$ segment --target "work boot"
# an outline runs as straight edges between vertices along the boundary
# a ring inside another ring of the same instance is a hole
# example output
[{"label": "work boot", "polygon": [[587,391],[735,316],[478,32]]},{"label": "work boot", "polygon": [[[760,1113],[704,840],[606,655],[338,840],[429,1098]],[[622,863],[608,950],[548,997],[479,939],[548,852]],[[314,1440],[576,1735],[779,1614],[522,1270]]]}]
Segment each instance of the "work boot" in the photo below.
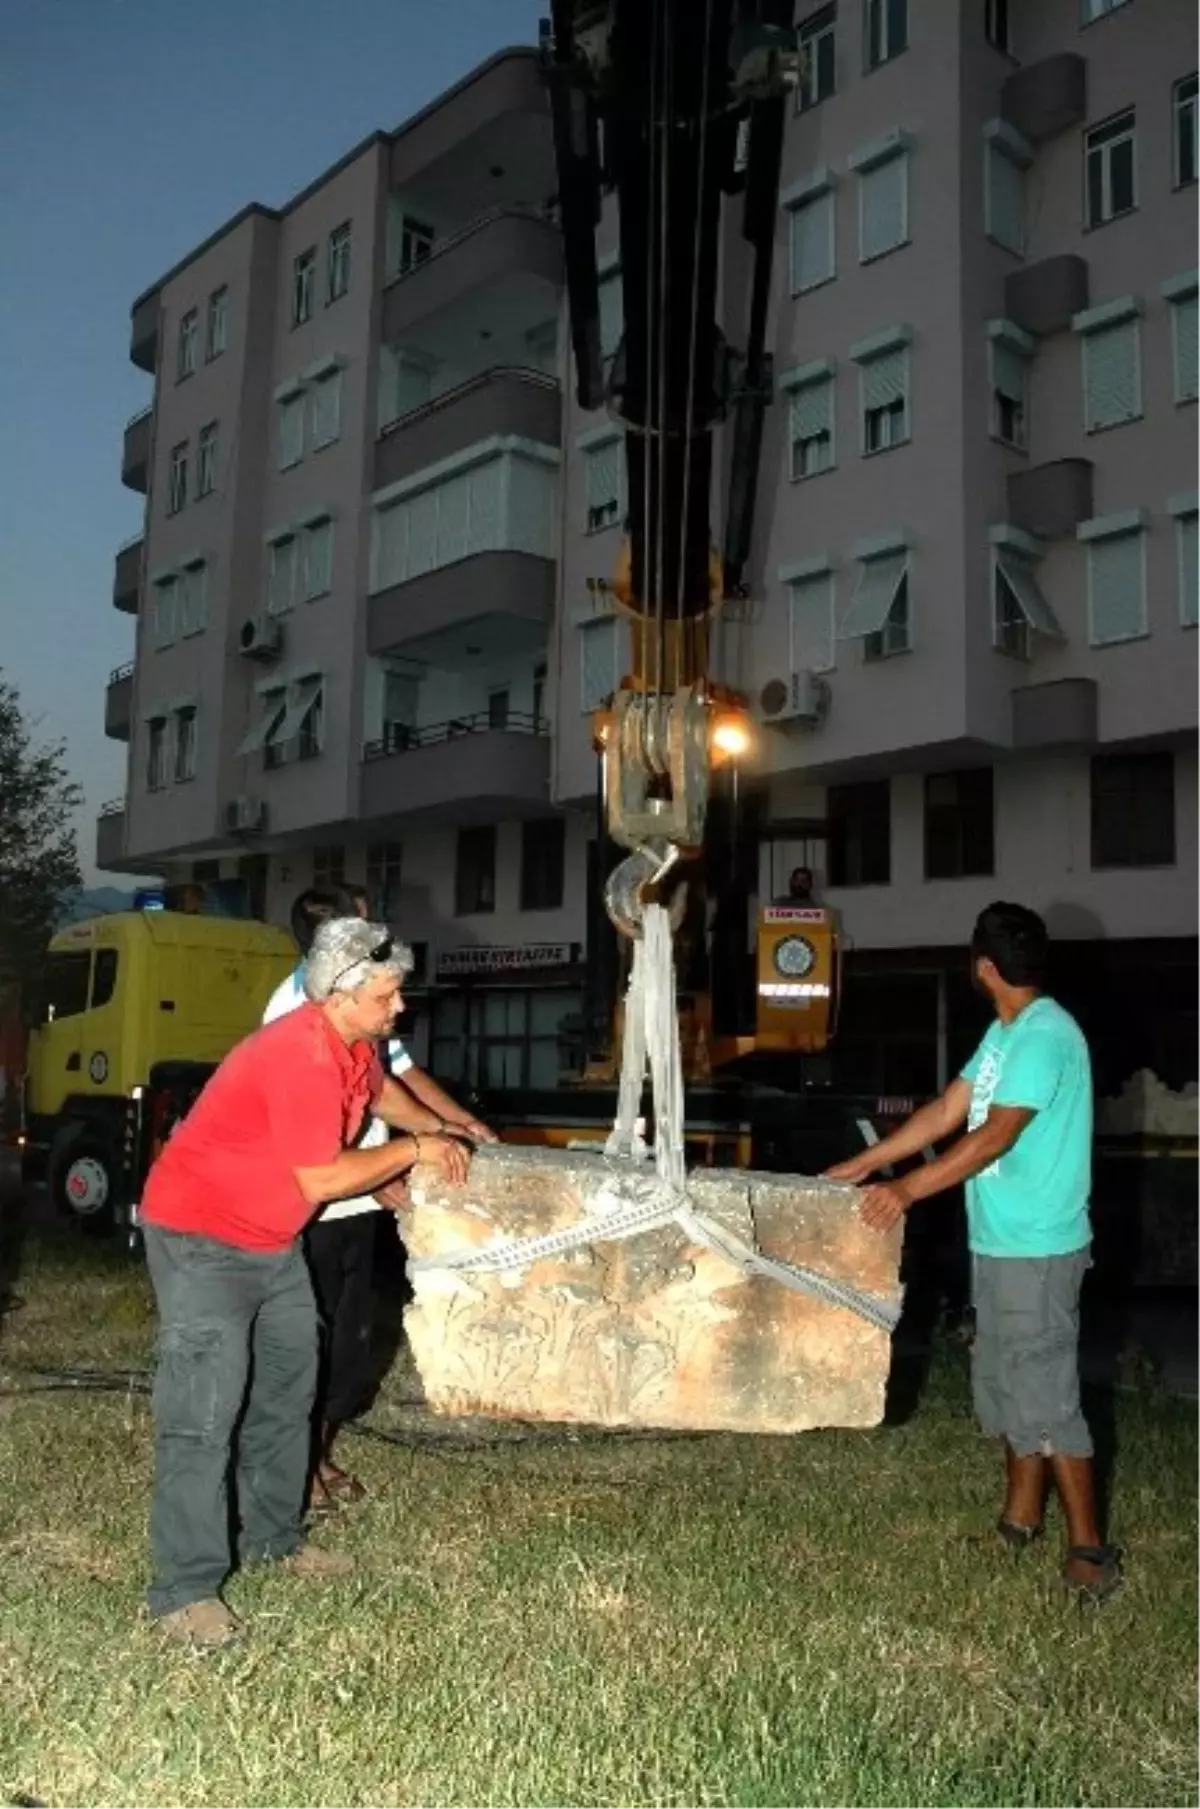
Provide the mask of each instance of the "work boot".
[{"label": "work boot", "polygon": [[228,1644],[237,1637],[242,1625],[237,1618],[219,1599],[212,1598],[194,1602],[160,1617],[157,1625],[167,1637],[180,1643],[208,1649],[214,1649]]},{"label": "work boot", "polygon": [[307,1542],[280,1561],[280,1568],[297,1577],[319,1581],[330,1581],[343,1579],[352,1574],[355,1568],[355,1560],[347,1554],[332,1552]]}]

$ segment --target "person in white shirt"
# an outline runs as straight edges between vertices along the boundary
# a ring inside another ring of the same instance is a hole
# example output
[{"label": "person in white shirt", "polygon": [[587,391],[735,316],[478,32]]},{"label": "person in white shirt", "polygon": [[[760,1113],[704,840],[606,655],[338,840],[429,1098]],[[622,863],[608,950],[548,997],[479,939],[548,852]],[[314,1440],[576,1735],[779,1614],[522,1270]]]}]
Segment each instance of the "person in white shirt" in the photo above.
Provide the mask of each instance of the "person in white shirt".
[{"label": "person in white shirt", "polygon": [[[309,1500],[310,1511],[325,1512],[364,1496],[363,1484],[333,1461],[333,1445],[340,1427],[360,1414],[368,1403],[372,1379],[370,1358],[374,1297],[373,1271],[378,1210],[403,1205],[406,1190],[399,1184],[379,1194],[332,1201],[308,1227],[304,1240],[315,1294],[325,1333],[323,1370],[317,1404],[316,1459]],[[400,1039],[392,1035],[382,1053],[385,1068],[429,1115],[428,1132],[458,1135],[475,1142],[496,1142],[494,1133],[448,1096],[432,1078],[416,1067]],[[320,925],[339,917],[366,916],[366,893],[358,888],[304,891],[294,902],[290,926],[304,957]],[[304,1004],[303,962],[278,986],[264,1010],[263,1023],[271,1022]],[[370,1117],[356,1145],[366,1149],[385,1142],[390,1132],[383,1120]]]}]

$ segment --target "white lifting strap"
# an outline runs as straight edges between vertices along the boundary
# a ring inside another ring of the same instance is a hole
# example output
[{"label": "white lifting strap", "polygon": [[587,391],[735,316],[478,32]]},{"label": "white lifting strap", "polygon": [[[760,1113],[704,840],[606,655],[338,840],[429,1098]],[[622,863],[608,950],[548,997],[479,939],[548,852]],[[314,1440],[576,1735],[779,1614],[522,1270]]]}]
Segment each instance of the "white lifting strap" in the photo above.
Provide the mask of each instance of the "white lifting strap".
[{"label": "white lifting strap", "polygon": [[684,1132],[684,1096],[672,933],[668,911],[660,904],[644,906],[641,937],[635,941],[626,1005],[621,1069],[615,1125],[606,1143],[606,1154],[643,1159],[647,1151],[637,1128],[648,1060],[655,1122],[654,1148],[656,1172],[660,1182],[682,1194],[685,1186]]}]

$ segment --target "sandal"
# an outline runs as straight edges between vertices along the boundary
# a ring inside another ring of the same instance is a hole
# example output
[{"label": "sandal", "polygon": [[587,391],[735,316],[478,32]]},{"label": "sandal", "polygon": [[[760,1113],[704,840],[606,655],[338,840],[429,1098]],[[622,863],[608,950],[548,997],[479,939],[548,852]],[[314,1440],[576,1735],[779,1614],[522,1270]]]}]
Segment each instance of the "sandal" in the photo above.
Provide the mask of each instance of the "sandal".
[{"label": "sandal", "polygon": [[327,1481],[318,1473],[312,1479],[306,1509],[308,1516],[323,1518],[336,1514],[342,1505]]},{"label": "sandal", "polygon": [[1083,1601],[1099,1606],[1120,1589],[1124,1581],[1121,1569],[1122,1548],[1110,1544],[1096,1547],[1076,1546],[1068,1548],[1065,1561],[1078,1560],[1095,1566],[1099,1574],[1094,1580],[1087,1581],[1071,1577],[1064,1569],[1063,1580],[1064,1588]]}]

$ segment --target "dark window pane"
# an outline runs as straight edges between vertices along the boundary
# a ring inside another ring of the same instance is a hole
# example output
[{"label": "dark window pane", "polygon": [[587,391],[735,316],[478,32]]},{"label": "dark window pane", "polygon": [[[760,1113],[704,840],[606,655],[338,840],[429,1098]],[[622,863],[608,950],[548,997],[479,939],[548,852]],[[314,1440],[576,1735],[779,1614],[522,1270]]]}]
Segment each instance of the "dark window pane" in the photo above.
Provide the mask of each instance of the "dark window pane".
[{"label": "dark window pane", "polygon": [[118,951],[109,949],[102,949],[97,952],[92,975],[91,1006],[95,1008],[106,1004],[114,995],[118,966]]},{"label": "dark window pane", "polygon": [[1096,757],[1091,768],[1091,820],[1092,866],[1097,867],[1170,866],[1176,860],[1174,777],[1174,757],[1169,751]]},{"label": "dark window pane", "polygon": [[925,786],[925,875],[929,880],[989,875],[994,871],[994,808],[992,768],[984,768],[955,773],[927,775]]},{"label": "dark window pane", "polygon": [[907,47],[908,6],[906,0],[888,0],[887,12],[888,20],[888,32],[887,55],[894,56]]},{"label": "dark window pane", "polygon": [[1103,157],[1099,151],[1089,153],[1087,160],[1088,224],[1093,227],[1101,224],[1104,218],[1103,187]]},{"label": "dark window pane", "polygon": [[1111,176],[1112,212],[1116,214],[1131,210],[1134,205],[1134,141],[1130,139],[1114,146],[1111,155]]},{"label": "dark window pane", "polygon": [[51,954],[46,962],[45,989],[47,1017],[55,1020],[79,1014],[87,1009],[91,956],[88,952]]},{"label": "dark window pane", "polygon": [[495,867],[496,833],[493,825],[459,830],[456,867],[456,913],[460,915],[493,911],[495,907]]},{"label": "dark window pane", "polygon": [[561,817],[524,823],[522,830],[520,909],[525,910],[547,910],[560,908],[563,901],[565,842],[565,821]]},{"label": "dark window pane", "polygon": [[887,780],[830,786],[827,805],[830,833],[829,849],[830,883],[836,887],[890,883],[890,786]]}]

